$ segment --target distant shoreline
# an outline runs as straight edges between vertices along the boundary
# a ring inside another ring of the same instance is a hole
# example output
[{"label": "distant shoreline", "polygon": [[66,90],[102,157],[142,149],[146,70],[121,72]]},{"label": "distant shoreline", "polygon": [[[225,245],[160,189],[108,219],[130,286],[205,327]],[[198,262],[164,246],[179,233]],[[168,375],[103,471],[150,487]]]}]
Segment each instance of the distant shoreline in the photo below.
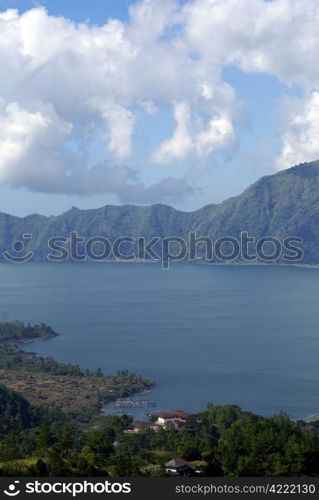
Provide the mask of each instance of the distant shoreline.
[{"label": "distant shoreline", "polygon": [[[123,398],[123,396],[116,397],[105,403],[101,405],[100,412],[103,415],[110,415],[114,414],[121,415],[125,414],[130,415],[129,408],[125,408],[129,411],[108,412],[107,410],[113,405],[115,409],[117,403],[131,398],[135,399],[139,399],[143,397],[143,394],[151,394],[156,386],[156,381],[153,381],[153,386],[139,391],[133,392]],[[38,356],[37,352],[32,352],[22,350],[24,345],[40,341],[50,340],[62,335],[52,330],[52,333],[45,337],[36,337],[20,341],[16,345],[19,351],[23,352],[29,355],[35,354],[34,355]],[[296,422],[300,421],[311,424],[313,422],[319,420],[319,414],[313,414],[308,417],[304,418],[297,418],[291,419]],[[156,408],[157,403],[153,404]],[[134,406],[130,409],[134,410]],[[148,422],[148,419],[144,420]],[[144,418],[147,416],[146,414]]]},{"label": "distant shoreline", "polygon": [[[181,264],[193,266],[203,266],[226,267],[281,267],[306,268],[319,270],[319,264],[296,263],[270,262],[235,262],[231,261],[225,262],[204,262],[199,260],[194,262],[186,261],[182,261],[178,262],[174,261],[170,261],[170,265],[181,265]],[[60,262],[56,262],[48,260],[39,260],[24,262],[23,265],[42,264],[60,265],[67,264],[100,264],[98,265],[107,264],[148,264],[161,265],[162,261],[148,260],[142,260],[132,259],[128,260],[116,259],[110,259],[102,261],[93,261],[89,260],[77,261],[71,259]],[[16,263],[4,260],[0,260],[0,264],[16,265]],[[21,263],[17,264],[21,266]]]}]

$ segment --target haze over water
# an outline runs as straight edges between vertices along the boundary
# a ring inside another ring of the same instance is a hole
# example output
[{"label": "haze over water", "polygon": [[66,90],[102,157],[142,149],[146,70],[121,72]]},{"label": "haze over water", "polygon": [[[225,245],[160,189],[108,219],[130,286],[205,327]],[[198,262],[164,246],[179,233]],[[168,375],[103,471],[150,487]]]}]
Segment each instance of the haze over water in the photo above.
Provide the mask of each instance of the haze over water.
[{"label": "haze over water", "polygon": [[[155,380],[158,384],[151,397],[158,405],[155,411],[181,409],[195,412],[204,409],[207,403],[224,404],[231,403],[264,415],[285,411],[293,418],[302,418],[319,413],[319,272],[314,269],[267,266],[207,266],[175,265],[165,272],[157,264],[126,264],[122,263],[92,264],[75,263],[53,264],[39,264],[18,265],[0,264],[0,321],[19,320],[32,323],[46,322],[62,335],[57,338],[28,345],[26,349],[60,361],[78,364],[83,368],[95,369],[99,367],[107,374],[126,369]],[[147,410],[141,409],[139,417]]]}]

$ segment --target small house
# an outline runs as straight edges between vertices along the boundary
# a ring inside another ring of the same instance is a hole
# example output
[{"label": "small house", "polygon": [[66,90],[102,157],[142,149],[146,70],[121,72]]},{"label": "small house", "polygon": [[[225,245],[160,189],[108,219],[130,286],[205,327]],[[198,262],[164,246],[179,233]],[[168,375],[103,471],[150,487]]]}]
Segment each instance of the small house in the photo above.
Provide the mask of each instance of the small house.
[{"label": "small house", "polygon": [[179,424],[185,424],[187,419],[190,415],[189,413],[182,411],[176,411],[178,412],[173,412],[163,413],[159,414],[157,420],[156,424],[163,426],[167,425],[169,423],[173,424],[176,428]]},{"label": "small house", "polygon": [[127,433],[137,433],[143,430],[145,430],[149,429],[154,431],[158,430],[159,427],[157,423],[155,422],[147,421],[149,422],[134,422],[133,427],[131,430],[127,431]]},{"label": "small house", "polygon": [[173,459],[166,463],[165,466],[165,471],[168,473],[175,475],[179,475],[185,477],[191,476],[194,475],[195,471],[194,467],[183,459],[181,458],[173,458]]}]

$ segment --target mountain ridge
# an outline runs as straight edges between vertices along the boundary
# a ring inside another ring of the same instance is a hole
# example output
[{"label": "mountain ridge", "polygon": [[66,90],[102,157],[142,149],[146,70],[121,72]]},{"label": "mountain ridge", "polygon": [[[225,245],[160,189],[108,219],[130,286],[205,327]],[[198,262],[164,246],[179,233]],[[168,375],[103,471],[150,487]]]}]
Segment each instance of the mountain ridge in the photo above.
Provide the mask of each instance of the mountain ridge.
[{"label": "mountain ridge", "polygon": [[15,241],[21,240],[22,234],[31,233],[33,238],[25,242],[25,250],[34,252],[34,260],[43,260],[47,252],[47,240],[54,236],[68,237],[72,231],[76,231],[86,239],[96,236],[106,237],[112,242],[120,237],[147,238],[177,236],[185,239],[192,230],[199,236],[205,236],[213,239],[229,236],[238,238],[244,230],[257,239],[267,236],[275,237],[281,240],[286,237],[295,236],[304,239],[304,263],[319,263],[319,161],[303,163],[272,175],[264,176],[246,189],[240,195],[229,198],[218,204],[210,204],[191,212],[182,211],[165,204],[143,205],[106,205],[100,208],[84,210],[74,207],[60,215],[48,217],[34,213],[24,217],[11,216],[10,214],[0,213],[0,250],[1,254],[10,248]]},{"label": "mountain ridge", "polygon": [[55,219],[63,216],[71,212],[94,212],[108,208],[131,208],[135,207],[142,208],[159,208],[161,207],[168,208],[177,212],[185,214],[192,214],[209,207],[211,208],[220,206],[224,203],[243,195],[244,193],[268,178],[273,178],[288,175],[293,172],[295,174],[305,168],[313,172],[317,169],[319,169],[319,160],[311,162],[304,162],[293,166],[287,169],[278,172],[274,174],[269,174],[261,177],[246,188],[240,194],[232,196],[218,203],[210,203],[195,210],[187,211],[178,209],[170,205],[163,203],[156,203],[149,205],[142,205],[125,203],[121,205],[108,204],[97,208],[81,209],[73,205],[71,208],[60,214],[47,216],[39,213],[31,213],[24,216],[13,215],[7,212],[0,212],[0,214],[16,218],[17,219],[25,219],[35,217],[41,217],[48,220],[51,219]]}]

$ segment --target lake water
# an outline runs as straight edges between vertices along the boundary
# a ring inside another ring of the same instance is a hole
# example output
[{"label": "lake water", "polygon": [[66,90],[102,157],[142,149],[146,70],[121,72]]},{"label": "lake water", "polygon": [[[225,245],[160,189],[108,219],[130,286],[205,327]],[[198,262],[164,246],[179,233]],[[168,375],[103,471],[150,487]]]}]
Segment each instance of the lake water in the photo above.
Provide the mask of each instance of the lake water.
[{"label": "lake water", "polygon": [[319,412],[319,272],[314,269],[267,266],[207,266],[173,265],[169,271],[162,271],[160,265],[113,263],[101,264],[66,263],[62,264],[0,264],[0,321],[17,320],[48,323],[62,336],[50,340],[31,344],[25,348],[60,361],[79,364],[83,368],[95,369],[99,367],[106,373],[114,373],[119,369],[126,369],[156,380],[158,385],[150,397],[158,403],[156,411],[180,409],[195,411],[204,409],[208,401],[217,404],[231,403],[264,415],[270,415],[283,410],[293,418],[303,418]]}]

